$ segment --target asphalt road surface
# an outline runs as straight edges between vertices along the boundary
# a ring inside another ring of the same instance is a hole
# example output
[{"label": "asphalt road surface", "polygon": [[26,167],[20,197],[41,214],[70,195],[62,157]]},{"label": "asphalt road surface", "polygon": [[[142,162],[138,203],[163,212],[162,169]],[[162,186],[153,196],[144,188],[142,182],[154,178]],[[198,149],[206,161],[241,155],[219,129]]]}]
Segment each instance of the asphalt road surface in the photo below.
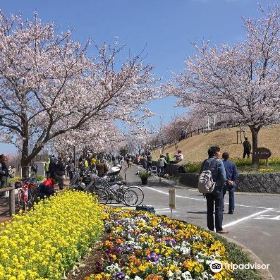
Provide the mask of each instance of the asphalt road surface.
[{"label": "asphalt road surface", "polygon": [[[225,198],[225,211],[223,223],[223,228],[229,230],[228,237],[237,241],[245,246],[255,253],[265,264],[270,264],[269,269],[275,279],[280,279],[280,195],[272,194],[248,193],[235,193],[235,211],[233,215],[226,214],[228,211],[228,194]],[[171,215],[169,207],[169,188],[174,185],[176,194],[176,209],[173,210],[172,217],[207,228],[206,221],[206,199],[199,193],[197,189],[176,185],[170,181],[164,180],[160,182],[157,177],[149,178],[149,185],[143,187],[145,198],[143,204],[154,206],[157,214]],[[141,185],[140,179],[136,174],[139,166],[131,166],[126,172],[126,179],[129,185]]]}]

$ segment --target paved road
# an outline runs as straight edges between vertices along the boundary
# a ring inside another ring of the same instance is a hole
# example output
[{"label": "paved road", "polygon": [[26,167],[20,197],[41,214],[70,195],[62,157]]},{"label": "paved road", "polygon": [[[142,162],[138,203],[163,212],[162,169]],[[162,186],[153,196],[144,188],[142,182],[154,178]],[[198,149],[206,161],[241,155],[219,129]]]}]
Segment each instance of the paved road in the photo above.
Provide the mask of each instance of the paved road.
[{"label": "paved road", "polygon": [[[251,250],[266,264],[270,264],[269,269],[275,279],[280,279],[280,195],[270,194],[236,193],[236,207],[234,215],[224,214],[224,227],[230,232],[226,235],[244,245]],[[206,201],[200,193],[195,189],[176,185],[173,183],[176,189],[176,210],[172,212],[174,218],[180,219],[200,226],[206,228]],[[148,186],[143,187],[145,194],[144,204],[154,206],[157,214],[162,214],[170,216],[170,211],[168,208],[168,192],[172,183],[166,180],[159,182],[159,179],[154,177],[150,181]],[[140,184],[140,178],[135,175],[139,166],[133,166],[126,171],[126,176],[128,184]],[[227,205],[225,205],[225,212],[227,212]],[[227,203],[228,197],[225,198]]]}]

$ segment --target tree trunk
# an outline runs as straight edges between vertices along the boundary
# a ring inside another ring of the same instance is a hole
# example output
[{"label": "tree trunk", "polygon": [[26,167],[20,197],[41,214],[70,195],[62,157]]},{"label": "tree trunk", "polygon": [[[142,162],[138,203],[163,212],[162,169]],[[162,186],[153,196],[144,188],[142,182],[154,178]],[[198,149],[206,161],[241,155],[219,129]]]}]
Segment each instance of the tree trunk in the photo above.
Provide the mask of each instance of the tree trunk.
[{"label": "tree trunk", "polygon": [[22,126],[22,148],[21,164],[22,172],[22,177],[25,178],[29,177],[29,166],[28,166],[30,161],[28,157],[29,155],[29,132],[28,125],[27,116],[24,112],[23,114],[24,118],[23,117]]},{"label": "tree trunk", "polygon": [[29,152],[28,147],[28,138],[24,138],[23,141],[22,150],[21,163],[22,173],[22,177],[25,178],[29,177],[29,169],[28,152]]},{"label": "tree trunk", "polygon": [[258,147],[258,134],[260,129],[259,125],[258,127],[253,126],[249,126],[252,134],[252,165],[256,167],[258,167],[259,164],[259,160],[256,155],[256,151]]}]

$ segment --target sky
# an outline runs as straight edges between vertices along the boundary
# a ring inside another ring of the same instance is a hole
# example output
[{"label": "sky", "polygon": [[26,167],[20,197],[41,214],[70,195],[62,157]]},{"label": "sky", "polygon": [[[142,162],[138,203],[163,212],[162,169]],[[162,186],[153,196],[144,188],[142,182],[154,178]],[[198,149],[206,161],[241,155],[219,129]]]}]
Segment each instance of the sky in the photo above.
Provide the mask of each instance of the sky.
[{"label": "sky", "polygon": [[[183,71],[185,58],[195,54],[192,43],[199,43],[205,40],[210,40],[214,44],[233,44],[245,38],[245,31],[242,24],[242,17],[256,18],[258,14],[258,2],[265,7],[269,4],[280,3],[280,1],[260,0],[146,0],[85,0],[81,1],[71,0],[50,0],[46,1],[34,0],[23,1],[17,0],[0,0],[0,9],[7,15],[20,13],[25,18],[31,19],[35,10],[44,22],[53,22],[59,32],[71,29],[74,39],[83,43],[90,39],[99,44],[106,42],[113,43],[116,39],[122,45],[126,45],[126,50],[122,55],[126,58],[129,50],[134,56],[144,50],[143,54],[145,63],[153,65],[155,77],[161,79],[162,84],[168,81],[175,75]],[[156,115],[150,120],[148,125],[158,126],[162,123],[165,123],[186,112],[186,108],[175,107],[177,101],[173,96],[160,100],[154,101],[148,106]],[[15,148],[0,143],[0,153],[15,152]]]}]

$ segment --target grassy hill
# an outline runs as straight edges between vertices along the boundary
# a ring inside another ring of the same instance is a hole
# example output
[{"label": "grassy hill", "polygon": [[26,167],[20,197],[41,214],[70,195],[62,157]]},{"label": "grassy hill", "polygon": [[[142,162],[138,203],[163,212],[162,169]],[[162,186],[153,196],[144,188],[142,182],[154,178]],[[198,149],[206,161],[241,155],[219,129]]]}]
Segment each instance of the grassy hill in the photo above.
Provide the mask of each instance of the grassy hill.
[{"label": "grassy hill", "polygon": [[[243,147],[241,143],[237,144],[237,139],[236,132],[240,128],[232,128],[228,129],[222,129],[211,132],[204,134],[197,135],[180,141],[177,145],[177,150],[174,145],[168,146],[167,145],[163,151],[163,154],[168,153],[173,156],[178,149],[182,150],[184,157],[184,161],[181,163],[192,162],[196,162],[204,160],[207,156],[207,152],[208,148],[212,145],[219,145],[222,151],[228,151],[231,158],[242,158],[243,152]],[[262,128],[259,133],[259,147],[265,147],[270,149],[272,153],[271,157],[276,158],[280,158],[280,125],[273,125]],[[160,153],[160,149],[158,149],[153,151],[153,157],[155,160],[159,158]],[[248,138],[252,144],[251,133],[249,128],[245,129],[245,134]],[[242,135],[242,141],[244,141],[244,137]]]}]

